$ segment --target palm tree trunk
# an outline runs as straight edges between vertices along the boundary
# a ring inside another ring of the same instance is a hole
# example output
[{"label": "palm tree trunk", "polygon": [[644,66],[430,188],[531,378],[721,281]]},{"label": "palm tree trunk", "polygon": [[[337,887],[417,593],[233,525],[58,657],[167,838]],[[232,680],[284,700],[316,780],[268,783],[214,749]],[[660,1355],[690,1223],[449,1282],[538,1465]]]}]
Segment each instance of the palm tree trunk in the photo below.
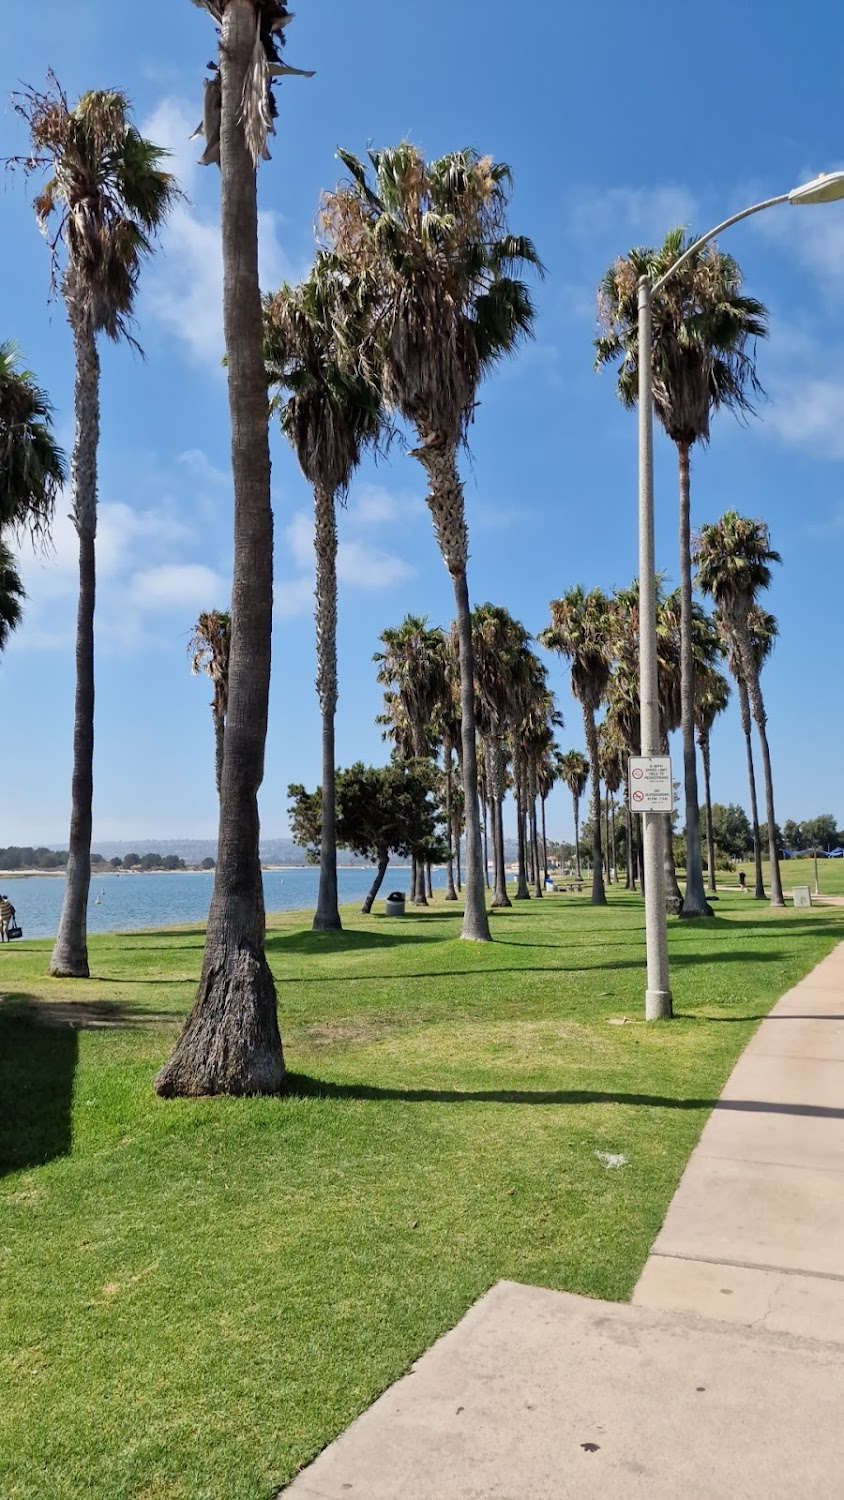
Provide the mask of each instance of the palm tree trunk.
[{"label": "palm tree trunk", "polygon": [[174,1054],[156,1078],[156,1091],[161,1095],[278,1094],[284,1089],[285,1069],[278,1023],[275,984],[265,956],[265,912],[259,854],[258,792],[263,776],[269,693],[273,595],[272,582],[273,526],[270,498],[269,418],[258,263],[256,170],[246,145],[242,121],[242,97],[255,39],[254,0],[228,0],[223,13],[220,54],[222,84],[221,183],[224,282],[223,305],[231,419],[234,502],[234,553],[231,650],[217,869],[197,994]]},{"label": "palm tree trunk", "polygon": [[532,775],[529,791],[529,803],[532,845],[533,849],[533,859],[534,893],[536,898],[543,898],[544,894],[541,876],[541,865],[539,849],[537,808],[536,804],[537,800]]},{"label": "palm tree trunk", "polygon": [[576,879],[579,883],[582,879],[580,856],[579,835],[579,797],[575,791],[572,792],[575,836],[575,869]]},{"label": "palm tree trunk", "polygon": [[701,730],[699,738],[704,774],[706,831],[707,845],[708,891],[713,894],[717,891],[716,878],[714,838],[711,793],[711,764],[709,731]]},{"label": "palm tree trunk", "polygon": [[626,833],[626,877],[625,888],[629,890],[636,890],[636,847],[634,839],[634,822],[629,800],[629,786],[625,777],[625,811]]},{"label": "palm tree trunk", "polygon": [[489,870],[488,813],[488,801],[485,796],[482,800],[482,823],[483,845],[484,877],[485,886],[489,891],[491,884]]},{"label": "palm tree trunk", "polygon": [[474,680],[474,658],[467,574],[468,542],[463,491],[456,464],[456,445],[419,425],[422,447],[415,452],[430,480],[428,500],[441,553],[451,576],[454,590],[459,653],[462,759],[466,853],[466,893],[461,938],[485,943],[491,939],[485,901],[478,793]]},{"label": "palm tree trunk", "polygon": [[413,904],[427,907],[428,903],[426,888],[426,883],[425,860],[417,854],[415,864],[415,890],[413,898]]},{"label": "palm tree trunk", "polygon": [[64,896],[58,932],[47,972],[56,977],[88,978],[89,974],[87,947],[87,908],[89,896],[92,825],[95,682],[94,669],[94,621],[96,582],[95,542],[97,519],[97,456],[99,437],[99,361],[94,334],[83,326],[74,326],[75,376],[75,437],[72,461],[72,504],[79,551],[79,593],[77,615],[75,704],[70,827]]},{"label": "palm tree trunk", "polygon": [[757,793],[753,755],[749,698],[746,684],[742,675],[738,673],[736,677],[741,725],[745,741],[751,811],[751,821],[753,834],[755,879],[754,900],[766,900],[763,875]]},{"label": "palm tree trunk", "polygon": [[610,835],[609,791],[605,786],[606,795],[604,801],[604,835],[606,859],[606,876],[607,884],[612,884],[612,878]]},{"label": "palm tree trunk", "polygon": [[615,801],[613,793],[610,793],[611,833],[611,843],[614,883],[619,884],[617,841],[616,836]]},{"label": "palm tree trunk", "polygon": [[590,771],[592,814],[592,834],[593,842],[592,859],[593,867],[591,904],[601,906],[607,904],[603,878],[603,859],[601,839],[600,776],[598,739],[594,712],[588,705],[582,704]]},{"label": "palm tree trunk", "polygon": [[432,868],[432,864],[431,860],[425,860],[426,889],[428,900],[433,900]]},{"label": "palm tree trunk", "polygon": [[389,862],[389,850],[382,850],[379,857],[376,876],[372,886],[364,901],[362,909],[362,914],[369,914],[383,882]]},{"label": "palm tree trunk", "polygon": [[681,911],[683,917],[712,916],[712,910],[706,900],[703,878],[696,754],[694,704],[694,671],[692,629],[692,572],[691,557],[689,444],[678,442],[680,506],[680,589],[681,609],[680,632],[681,694],[681,722],[684,768],[686,841],[686,892]]},{"label": "palm tree trunk", "polygon": [[772,772],[766,724],[767,724],[757,665],[747,627],[739,626],[736,631],[741,653],[743,671],[747,684],[761,748],[765,783],[766,809],[768,828],[771,896],[770,903],[773,908],[785,906],[782,890],[776,836]]},{"label": "palm tree trunk", "polygon": [[335,932],[343,930],[338,907],[337,872],[335,763],[335,720],[338,691],[336,638],[337,634],[337,533],[334,495],[317,485],[315,491],[316,609],[317,687],[322,717],[322,757],[320,871],[317,906],[312,925],[314,931]]},{"label": "palm tree trunk", "polygon": [[221,792],[224,751],[225,716],[215,701],[212,705],[212,711],[215,739],[215,775],[218,800]]},{"label": "palm tree trunk", "polygon": [[494,861],[492,908],[509,908],[511,904],[506,888],[506,875],[504,853],[503,815],[504,781],[504,758],[500,739],[490,739],[488,746],[487,763],[492,806],[493,860]]},{"label": "palm tree trunk", "polygon": [[461,844],[462,832],[459,815],[455,812],[454,833],[455,865],[456,882],[458,897],[462,892],[462,867]]},{"label": "palm tree trunk", "polygon": [[549,877],[546,817],[546,806],[547,794],[541,796],[540,802],[541,810],[541,829],[543,860],[543,879],[546,883]]},{"label": "palm tree trunk", "polygon": [[513,779],[517,813],[517,884],[514,900],[529,900],[530,896],[527,881],[525,828],[525,815],[523,797],[523,782],[520,756],[514,752]]},{"label": "palm tree trunk", "polygon": [[448,830],[449,850],[447,865],[447,886],[445,898],[448,901],[457,901],[457,896],[454,881],[454,859],[452,843],[452,782],[453,778],[452,763],[452,748],[450,740],[446,738],[444,745],[446,799],[446,826]]}]

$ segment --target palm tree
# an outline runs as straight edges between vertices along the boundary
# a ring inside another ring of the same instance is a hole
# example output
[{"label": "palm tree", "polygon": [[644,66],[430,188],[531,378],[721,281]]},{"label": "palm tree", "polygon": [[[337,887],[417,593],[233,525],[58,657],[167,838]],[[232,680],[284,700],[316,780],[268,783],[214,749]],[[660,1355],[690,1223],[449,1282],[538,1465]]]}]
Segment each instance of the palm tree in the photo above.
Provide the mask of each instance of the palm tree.
[{"label": "palm tree", "polygon": [[611,671],[614,624],[614,605],[601,590],[595,589],[586,595],[580,586],[576,586],[550,604],[552,625],[539,636],[540,643],[548,650],[556,650],[571,663],[571,693],[581,703],[590,769],[592,804],[592,834],[593,842],[592,905],[606,905],[602,866],[599,752],[595,715],[606,695]]},{"label": "palm tree", "polygon": [[770,587],[772,576],[771,564],[781,562],[780,555],[770,548],[770,533],[765,521],[741,517],[734,511],[727,511],[718,522],[703,526],[696,540],[694,554],[699,588],[712,599],[733,643],[741,674],[747,687],[761,748],[765,784],[769,853],[771,868],[771,906],[784,906],[776,841],[773,785],[766,716],[760,681],[760,663],[752,635],[752,611],[758,604],[758,595]]},{"label": "palm tree", "polygon": [[213,695],[211,706],[215,737],[215,773],[218,798],[221,792],[224,754],[224,739],[228,697],[229,669],[231,641],[231,618],[228,612],[214,610],[200,613],[188,645],[192,674],[205,673],[212,681]]},{"label": "palm tree", "polygon": [[[695,739],[693,666],[690,495],[690,450],[695,443],[708,444],[712,413],[724,407],[742,416],[753,411],[752,399],[760,390],[754,359],[754,340],[767,336],[767,311],[761,302],[742,294],[742,275],[738,264],[711,244],[697,250],[654,297],[652,354],[654,407],[668,436],[678,447],[680,518],[679,533],[681,708],[686,813],[687,885],[682,914],[689,917],[711,915],[703,884]],[[643,274],[656,281],[673,266],[694,241],[680,229],[671,230],[660,250],[636,249],[609,269],[600,285],[600,301],[605,334],[596,341],[598,367],[619,362],[618,393],[625,406],[634,406],[638,393],[638,283]]]},{"label": "palm tree", "polygon": [[[737,649],[728,628],[715,612],[731,674],[736,684],[741,725],[745,743],[753,840],[755,881],[754,886],[754,899],[765,900],[759,815],[753,752],[750,702],[747,684],[742,671]],[[772,652],[778,632],[777,618],[755,605],[750,612],[749,623],[752,647],[759,672]]]},{"label": "palm tree", "polygon": [[[53,78],[46,94],[30,91],[18,100],[18,109],[28,122],[33,148],[30,170],[45,169],[52,174],[34,201],[38,222],[51,242],[54,280],[59,280],[74,340],[76,429],[72,465],[71,511],[79,542],[79,590],[76,651],[76,689],[69,850],[63,908],[48,972],[61,977],[88,977],[87,928],[93,793],[95,542],[97,518],[97,454],[99,438],[99,334],[117,341],[131,338],[129,330],[141,266],[178,192],[171,176],[162,168],[166,153],[140,135],[130,119],[130,103],[125,95],[111,90],[85,93],[73,110]],[[48,227],[56,214],[57,228]]]},{"label": "palm tree", "polygon": [[454,586],[460,651],[462,760],[467,846],[466,897],[462,936],[477,942],[491,939],[485,903],[477,780],[471,619],[467,576],[468,542],[463,490],[456,459],[473,415],[480,379],[532,329],[535,312],[527,289],[517,272],[540,266],[531,241],[509,233],[506,221],[511,179],[508,167],[467,149],[427,163],[417,149],[405,142],[397,148],[369,153],[372,173],[355,156],[340,152],[352,181],[326,199],[322,223],[329,243],[353,272],[368,269],[378,286],[380,303],[376,352],[387,402],[414,426],[419,441],[413,455],[422,464],[429,483],[428,501],[439,546]]},{"label": "palm tree", "polygon": [[322,718],[322,829],[318,901],[313,923],[313,931],[342,931],[338,905],[335,788],[335,721],[338,692],[337,669],[337,501],[343,502],[366,445],[376,443],[381,430],[381,402],[372,380],[357,373],[340,350],[357,347],[362,336],[366,309],[357,290],[325,254],[319,254],[309,278],[296,288],[287,285],[265,301],[265,351],[269,382],[287,392],[286,399],[278,398],[281,426],[293,447],[303,473],[313,489],[315,510],[317,685]]},{"label": "palm tree", "polygon": [[36,383],[33,374],[24,368],[19,350],[12,341],[0,343],[0,529],[28,530],[34,537],[46,533],[52,518],[56,496],[66,477],[65,457],[56,445],[52,430],[52,406],[46,394]]},{"label": "palm tree", "polygon": [[626,750],[616,718],[608,713],[599,729],[599,754],[601,773],[607,793],[605,805],[605,820],[608,881],[612,878],[613,869],[618,883],[617,850],[615,834],[615,798],[625,779]]},{"label": "palm tree", "polygon": [[[455,751],[460,752],[460,712],[459,667],[456,637],[453,631],[449,634],[442,633],[439,648],[442,666],[441,697],[435,708],[433,726],[435,734],[442,747],[443,761],[443,785],[448,854],[447,865],[446,901],[455,901],[459,898],[454,879],[455,849],[459,860],[460,822],[456,819],[457,801],[455,797],[454,764],[453,758]],[[482,773],[483,786],[486,790],[486,767],[479,763],[479,769]],[[486,819],[484,819],[484,834],[486,837]]]},{"label": "palm tree", "polygon": [[231,427],[234,506],[234,558],[231,612],[232,637],[220,813],[218,860],[199,987],[175,1052],[156,1080],[156,1091],[162,1095],[277,1094],[283,1090],[285,1074],[274,981],[265,954],[265,913],[259,851],[258,793],[263,775],[268,710],[273,596],[272,566],[273,534],[270,494],[269,412],[258,267],[257,163],[266,150],[266,135],[272,124],[269,85],[272,71],[284,65],[274,61],[289,12],[269,0],[201,0],[220,23],[220,124],[221,216],[224,276],[223,309]]},{"label": "palm tree", "polygon": [[510,735],[518,710],[518,702],[524,677],[530,638],[524,626],[513,618],[505,608],[486,603],[475,608],[472,613],[472,630],[476,712],[478,729],[484,743],[492,818],[494,876],[492,902],[493,909],[512,906],[506,888],[506,873],[504,853],[503,806],[507,788],[507,763]]},{"label": "palm tree", "polygon": [[[374,654],[373,660],[380,664],[376,680],[386,688],[385,701],[386,712],[382,719],[388,726],[397,749],[404,758],[427,759],[433,753],[435,739],[434,724],[438,708],[443,701],[447,688],[444,638],[442,629],[427,626],[427,618],[408,615],[400,627],[384,629],[380,637],[385,649]],[[414,859],[411,901],[418,905],[427,905],[424,865]]]},{"label": "palm tree", "polygon": [[575,838],[575,853],[576,857],[575,870],[577,881],[582,879],[580,860],[579,829],[579,812],[580,800],[586,788],[589,778],[589,762],[579,750],[570,750],[561,757],[560,764],[561,777],[572,795]]},{"label": "palm tree", "polygon": [[708,892],[716,893],[715,851],[712,816],[710,738],[712,728],[717,717],[726,710],[730,696],[730,686],[725,676],[712,666],[696,670],[695,681],[695,715],[698,743],[701,753],[704,776],[708,878]]},{"label": "palm tree", "polygon": [[0,539],[0,654],[5,649],[10,635],[18,626],[22,617],[22,605],[26,596],[13,555]]}]

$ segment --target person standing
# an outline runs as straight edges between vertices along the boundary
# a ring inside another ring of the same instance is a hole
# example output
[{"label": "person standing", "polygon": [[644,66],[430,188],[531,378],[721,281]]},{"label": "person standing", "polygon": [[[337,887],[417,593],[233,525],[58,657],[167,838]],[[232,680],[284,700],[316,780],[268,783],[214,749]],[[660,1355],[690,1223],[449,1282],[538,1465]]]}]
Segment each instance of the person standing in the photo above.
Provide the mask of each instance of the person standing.
[{"label": "person standing", "polygon": [[9,926],[13,921],[15,917],[15,909],[10,903],[5,895],[0,895],[0,941],[4,942],[7,941],[7,930]]}]

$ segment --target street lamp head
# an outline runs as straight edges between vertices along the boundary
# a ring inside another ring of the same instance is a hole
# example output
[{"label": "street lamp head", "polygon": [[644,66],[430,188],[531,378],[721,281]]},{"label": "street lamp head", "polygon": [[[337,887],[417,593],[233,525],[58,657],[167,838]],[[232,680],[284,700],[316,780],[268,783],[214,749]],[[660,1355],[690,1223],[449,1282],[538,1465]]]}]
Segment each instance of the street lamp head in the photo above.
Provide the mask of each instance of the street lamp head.
[{"label": "street lamp head", "polygon": [[844,198],[844,171],[838,171],[828,174],[821,174],[807,183],[792,190],[788,195],[788,201],[794,205],[827,203]]}]

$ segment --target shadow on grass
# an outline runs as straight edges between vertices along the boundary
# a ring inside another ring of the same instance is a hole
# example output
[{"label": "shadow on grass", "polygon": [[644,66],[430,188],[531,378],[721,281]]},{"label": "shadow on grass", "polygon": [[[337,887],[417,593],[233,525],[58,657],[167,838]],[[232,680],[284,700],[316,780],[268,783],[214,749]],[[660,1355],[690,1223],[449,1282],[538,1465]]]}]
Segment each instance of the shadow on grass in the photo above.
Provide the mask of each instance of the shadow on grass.
[{"label": "shadow on grass", "polygon": [[[401,919],[379,919],[391,921],[389,930],[366,931],[346,930],[336,933],[316,933],[309,931],[288,932],[273,930],[268,931],[266,941],[267,950],[281,954],[285,953],[331,955],[392,948],[410,945],[441,943],[451,935],[439,931],[423,931],[417,925],[400,931],[396,925]],[[440,926],[449,918],[432,917],[426,920],[426,926]]]},{"label": "shadow on grass", "polygon": [[625,1106],[697,1111],[712,1110],[746,1113],[765,1113],[818,1118],[844,1119],[844,1109],[806,1104],[771,1103],[767,1101],[690,1098],[591,1090],[473,1090],[401,1089],[354,1083],[340,1083],[316,1079],[303,1074],[287,1074],[287,1097],[300,1098],[321,1098],[362,1101],[392,1101],[410,1103],[483,1103],[551,1106],[556,1105],[601,1106],[609,1104]]},{"label": "shadow on grass", "polygon": [[28,1010],[4,1003],[0,1008],[0,1177],[10,1172],[40,1165],[69,1153],[71,1145],[71,1103],[78,1048],[77,1034],[68,1027],[59,1028],[40,1026]]}]

